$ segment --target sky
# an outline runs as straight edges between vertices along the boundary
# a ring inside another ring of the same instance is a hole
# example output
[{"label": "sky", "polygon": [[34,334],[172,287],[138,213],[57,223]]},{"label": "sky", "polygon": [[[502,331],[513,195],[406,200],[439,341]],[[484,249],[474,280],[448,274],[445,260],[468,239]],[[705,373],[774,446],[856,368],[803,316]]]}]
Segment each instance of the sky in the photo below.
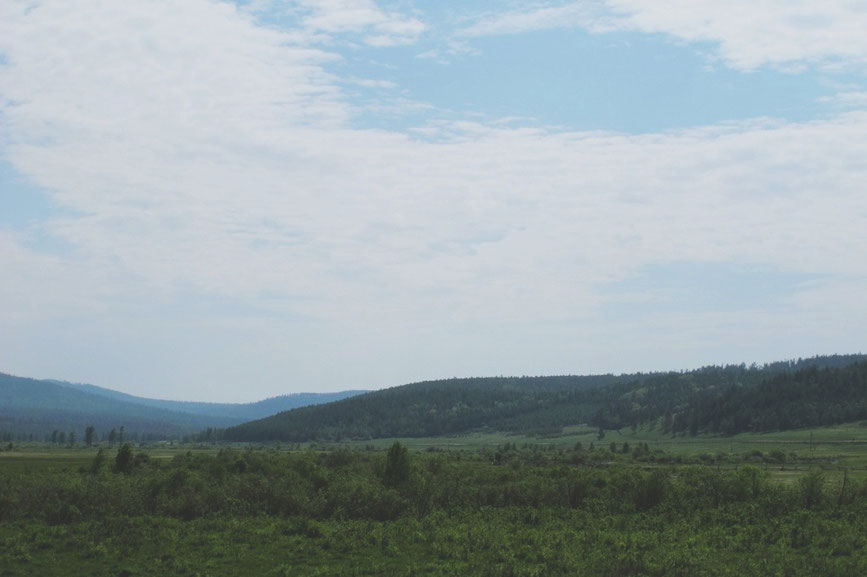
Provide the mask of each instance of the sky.
[{"label": "sky", "polygon": [[712,364],[766,362],[831,353],[867,353],[867,0],[606,0],[529,2],[374,0],[3,0],[0,4],[0,372],[85,382],[147,397],[244,403],[286,393],[383,388],[422,380],[474,376],[587,374],[689,369]]}]

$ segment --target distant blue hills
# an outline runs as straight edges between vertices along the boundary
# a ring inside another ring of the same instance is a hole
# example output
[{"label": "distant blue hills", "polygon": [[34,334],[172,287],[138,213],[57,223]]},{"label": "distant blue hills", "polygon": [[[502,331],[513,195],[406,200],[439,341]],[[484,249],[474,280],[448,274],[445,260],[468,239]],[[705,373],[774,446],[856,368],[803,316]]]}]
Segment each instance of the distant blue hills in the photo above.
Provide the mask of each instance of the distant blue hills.
[{"label": "distant blue hills", "polygon": [[278,396],[251,403],[215,403],[160,400],[134,396],[110,389],[87,384],[79,384],[56,380],[39,380],[0,373],[0,439],[6,441],[49,438],[55,431],[63,433],[67,440],[72,432],[79,441],[83,440],[85,428],[92,426],[96,429],[97,438],[106,437],[112,430],[119,431],[123,426],[126,438],[136,440],[172,439],[214,428],[224,428],[301,407],[340,400],[368,391],[354,390],[331,393],[301,393]]}]

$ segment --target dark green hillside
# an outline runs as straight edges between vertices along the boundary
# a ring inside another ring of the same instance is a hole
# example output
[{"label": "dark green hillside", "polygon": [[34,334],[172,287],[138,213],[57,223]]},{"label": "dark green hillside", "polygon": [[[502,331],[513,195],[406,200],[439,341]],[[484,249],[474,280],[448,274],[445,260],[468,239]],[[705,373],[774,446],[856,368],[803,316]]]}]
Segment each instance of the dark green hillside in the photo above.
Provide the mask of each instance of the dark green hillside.
[{"label": "dark green hillside", "polygon": [[767,365],[762,367],[750,366],[708,367],[689,372],[650,376],[639,386],[624,385],[611,389],[611,400],[591,422],[601,427],[611,429],[659,422],[664,433],[694,435],[700,433],[723,434],[729,435],[744,432],[762,432],[838,424],[867,418],[867,387],[863,383],[864,364],[867,360],[864,355],[836,355]]},{"label": "dark green hillside", "polygon": [[[700,432],[738,432],[734,429],[722,429],[723,418],[716,418],[723,399],[731,406],[750,406],[752,392],[775,377],[791,375],[808,368],[836,374],[854,363],[867,359],[864,355],[836,355],[803,360],[779,362],[761,366],[731,365],[723,367],[705,367],[694,371],[623,375],[456,379],[412,384],[362,395],[327,405],[298,409],[226,429],[224,439],[240,441],[296,441],[438,436],[484,430],[520,433],[556,433],[566,426],[588,423],[605,430],[652,424],[671,434],[696,434]],[[840,418],[851,413],[839,412]]]},{"label": "dark green hillside", "polygon": [[604,395],[591,393],[624,378],[610,375],[594,376],[472,378],[425,382],[391,388],[354,397],[325,406],[301,408],[227,429],[223,437],[229,440],[272,440],[301,441],[315,439],[377,438],[399,436],[435,436],[459,433],[487,426],[505,429],[531,427],[541,430],[550,428],[550,419],[554,414],[573,422],[586,420]]},{"label": "dark green hillside", "polygon": [[702,429],[712,432],[719,431],[729,434],[744,432],[762,432],[824,426],[867,419],[867,361],[840,368],[827,368],[811,367],[794,372],[779,374],[761,383],[755,388],[746,390],[730,389],[712,402],[696,403],[694,410],[696,420],[703,424]]}]

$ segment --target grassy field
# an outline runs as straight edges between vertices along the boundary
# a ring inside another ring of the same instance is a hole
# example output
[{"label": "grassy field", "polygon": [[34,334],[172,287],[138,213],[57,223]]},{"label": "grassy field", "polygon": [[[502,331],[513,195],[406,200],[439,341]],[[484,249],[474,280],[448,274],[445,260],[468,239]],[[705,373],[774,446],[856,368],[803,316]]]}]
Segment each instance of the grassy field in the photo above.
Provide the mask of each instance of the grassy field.
[{"label": "grassy field", "polygon": [[[608,448],[613,442],[620,450],[625,442],[632,447],[645,442],[652,451],[660,450],[675,462],[701,462],[724,468],[735,468],[744,463],[758,464],[767,470],[773,478],[786,483],[795,482],[814,466],[819,466],[828,473],[829,482],[834,483],[841,481],[845,469],[850,479],[867,479],[867,428],[860,423],[850,423],[837,426],[771,433],[745,433],[729,437],[704,435],[693,437],[664,435],[660,429],[648,430],[644,428],[609,431],[600,440],[598,429],[581,426],[565,428],[560,435],[536,436],[512,435],[495,432],[446,437],[404,438],[398,440],[415,451],[438,450],[495,451],[507,444],[521,448],[562,451],[572,451],[578,442],[585,450],[591,447]],[[378,439],[345,443],[354,448],[387,449],[394,439]],[[315,443],[311,446],[325,449],[334,445]]]},{"label": "grassy field", "polygon": [[[0,469],[7,472],[22,472],[52,470],[72,470],[76,471],[81,468],[88,468],[97,454],[99,447],[58,447],[43,443],[23,443],[10,450],[0,451]],[[206,448],[178,445],[171,447],[157,445],[151,446],[143,445],[139,450],[147,453],[151,459],[168,461],[178,454],[184,454],[190,451],[194,453],[202,452],[209,453],[215,452],[217,448]],[[111,447],[105,446],[103,449],[108,460],[114,460],[118,446]]]},{"label": "grassy field", "polygon": [[[475,452],[486,450],[495,451],[507,444],[521,448],[563,451],[571,451],[580,442],[583,448],[608,448],[613,442],[620,450],[625,442],[632,447],[645,442],[652,451],[660,450],[673,459],[705,462],[719,466],[731,466],[746,462],[762,464],[783,479],[790,478],[816,464],[831,472],[846,469],[855,476],[867,478],[867,428],[858,422],[830,427],[760,434],[746,433],[729,437],[702,435],[694,437],[664,435],[659,429],[649,430],[643,428],[608,431],[599,439],[599,430],[581,426],[565,428],[560,435],[539,436],[513,435],[495,432],[446,437],[408,438],[397,439],[413,451],[462,450]],[[98,447],[84,448],[57,447],[41,443],[24,443],[0,452],[0,466],[5,470],[76,469],[89,466],[97,452]],[[276,450],[312,449],[331,450],[338,446],[359,449],[385,450],[396,440],[390,438],[338,443],[322,443],[255,445],[255,447]],[[151,459],[168,460],[179,454],[218,451],[223,445],[142,444],[135,451],[147,452]],[[117,447],[104,446],[107,457],[113,459]],[[251,445],[237,443],[234,448],[244,449]]]},{"label": "grassy field", "polygon": [[[401,438],[401,442],[416,450],[435,449],[477,450],[487,448],[494,449],[506,443],[553,446],[558,449],[570,449],[580,442],[587,449],[592,443],[597,447],[606,447],[611,443],[647,443],[653,448],[680,455],[716,454],[721,452],[735,454],[756,451],[768,452],[780,449],[787,454],[793,453],[800,458],[848,458],[867,457],[867,427],[857,423],[803,430],[769,433],[745,433],[729,437],[721,436],[699,435],[695,437],[664,435],[659,429],[649,430],[643,428],[606,431],[601,440],[597,429],[579,426],[565,428],[561,434],[542,436],[514,435],[495,432],[443,437]],[[344,443],[349,446],[387,448],[394,439],[376,439]]]}]

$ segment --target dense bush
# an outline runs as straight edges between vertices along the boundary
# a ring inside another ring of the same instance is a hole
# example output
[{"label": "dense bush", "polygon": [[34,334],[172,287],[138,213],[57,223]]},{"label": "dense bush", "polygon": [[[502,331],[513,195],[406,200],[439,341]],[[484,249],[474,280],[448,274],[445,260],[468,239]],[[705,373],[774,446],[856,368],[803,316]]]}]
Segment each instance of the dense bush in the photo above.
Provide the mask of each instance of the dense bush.
[{"label": "dense bush", "polygon": [[[791,486],[769,482],[766,471],[750,464],[723,470],[702,465],[638,467],[620,460],[592,465],[571,465],[567,459],[533,464],[532,452],[523,459],[494,459],[486,454],[411,453],[397,443],[386,455],[376,452],[278,452],[224,450],[212,455],[187,453],[162,464],[122,446],[114,469],[98,465],[78,471],[54,471],[34,473],[0,474],[0,520],[32,519],[58,524],[118,516],[158,515],[184,520],[220,516],[303,516],[315,519],[349,519],[392,520],[408,515],[420,518],[435,511],[454,512],[488,507],[581,508],[607,513],[629,513],[659,510],[683,514],[741,503],[773,509],[783,506],[808,510],[825,509],[864,501],[865,487],[853,482],[842,490],[828,485],[822,472],[816,469]],[[104,462],[104,454],[94,460]]]},{"label": "dense bush", "polygon": [[[225,450],[211,455],[187,453],[165,462],[133,455],[130,468],[84,467],[78,472],[0,473],[0,557],[5,575],[55,574],[362,575],[754,575],[867,575],[867,486],[844,477],[842,487],[818,469],[789,486],[769,480],[766,471],[751,464],[722,470],[701,465],[640,467],[623,461],[599,463],[586,453],[588,464],[569,464],[569,459],[535,460],[539,455],[512,453],[498,462],[487,453],[411,453],[399,446],[393,453],[340,451],[287,453]],[[389,460],[402,471],[397,484],[388,472]]]}]

